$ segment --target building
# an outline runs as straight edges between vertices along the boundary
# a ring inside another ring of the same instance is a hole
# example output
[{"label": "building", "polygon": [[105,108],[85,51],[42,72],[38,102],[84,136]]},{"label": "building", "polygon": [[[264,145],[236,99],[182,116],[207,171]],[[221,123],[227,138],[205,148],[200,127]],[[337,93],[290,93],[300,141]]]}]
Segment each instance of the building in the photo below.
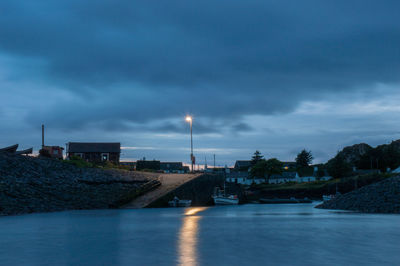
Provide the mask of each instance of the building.
[{"label": "building", "polygon": [[130,171],[136,170],[136,162],[126,161],[122,162],[120,162],[120,166],[121,165],[128,167]]},{"label": "building", "polygon": [[47,151],[50,157],[52,158],[59,159],[63,159],[63,154],[64,148],[59,146],[43,146],[42,149],[43,150]]},{"label": "building", "polygon": [[140,171],[141,170],[150,170],[157,171],[161,170],[161,165],[160,161],[154,160],[148,160],[142,159],[144,160],[137,160],[136,165],[136,170]]},{"label": "building", "polygon": [[275,184],[291,182],[299,182],[300,177],[297,172],[281,172],[283,173],[279,175],[275,174],[270,176],[269,180],[269,184]]},{"label": "building", "polygon": [[248,172],[239,172],[233,171],[228,174],[227,173],[226,182],[236,183],[238,184],[251,185],[253,182],[253,178],[249,177],[249,176]]},{"label": "building", "polygon": [[161,162],[160,165],[160,170],[164,172],[165,173],[185,173],[185,169],[182,162]]},{"label": "building", "polygon": [[297,163],[295,162],[282,162],[283,169],[288,170],[296,170],[297,168]]},{"label": "building", "polygon": [[249,160],[238,160],[235,162],[234,169],[235,171],[240,172],[245,172],[249,171],[249,170],[251,166],[251,161]]},{"label": "building", "polygon": [[67,145],[67,157],[70,158],[73,156],[77,156],[89,162],[93,162],[94,163],[108,161],[119,164],[121,150],[120,143],[94,143],[72,142],[68,142]]}]

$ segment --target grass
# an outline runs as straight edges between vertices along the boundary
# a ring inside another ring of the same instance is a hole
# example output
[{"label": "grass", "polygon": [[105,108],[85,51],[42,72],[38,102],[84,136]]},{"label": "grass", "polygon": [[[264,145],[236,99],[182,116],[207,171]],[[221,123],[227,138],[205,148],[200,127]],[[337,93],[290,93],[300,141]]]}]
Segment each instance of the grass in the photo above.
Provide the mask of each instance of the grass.
[{"label": "grass", "polygon": [[260,184],[251,186],[249,190],[259,193],[261,196],[272,197],[287,197],[294,196],[315,198],[320,197],[324,194],[334,194],[337,186],[339,192],[346,193],[351,191],[357,188],[377,182],[393,176],[392,174],[369,174],[365,175],[362,175],[324,181],[319,181],[303,183],[297,183],[293,182],[280,184]]},{"label": "grass", "polygon": [[113,163],[109,161],[98,163],[92,163],[88,162],[81,158],[77,156],[73,156],[68,160],[63,160],[64,163],[71,164],[77,167],[82,168],[95,168],[106,169],[104,170],[110,169],[127,170],[127,171],[131,170],[131,167],[126,165],[118,165]]}]

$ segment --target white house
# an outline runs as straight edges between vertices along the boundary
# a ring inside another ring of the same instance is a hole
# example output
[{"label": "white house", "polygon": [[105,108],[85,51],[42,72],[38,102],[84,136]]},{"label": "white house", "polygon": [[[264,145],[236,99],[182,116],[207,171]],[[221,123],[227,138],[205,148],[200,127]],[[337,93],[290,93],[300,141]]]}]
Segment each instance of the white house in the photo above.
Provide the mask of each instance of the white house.
[{"label": "white house", "polygon": [[272,175],[269,179],[269,184],[275,184],[291,182],[298,182],[299,177],[300,178],[297,172],[284,172],[280,175]]}]

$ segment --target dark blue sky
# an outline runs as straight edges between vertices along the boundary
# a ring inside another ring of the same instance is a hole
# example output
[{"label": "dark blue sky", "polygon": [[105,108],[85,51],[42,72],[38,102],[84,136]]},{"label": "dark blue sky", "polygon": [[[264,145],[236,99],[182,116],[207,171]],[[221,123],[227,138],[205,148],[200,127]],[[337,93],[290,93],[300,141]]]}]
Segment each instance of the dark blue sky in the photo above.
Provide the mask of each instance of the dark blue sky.
[{"label": "dark blue sky", "polygon": [[2,0],[0,4],[0,146],[19,143],[24,147],[40,147],[40,125],[45,122],[47,129],[47,145],[62,145],[69,141],[120,141],[125,148],[122,155],[126,159],[135,159],[145,156],[150,159],[189,161],[188,125],[184,121],[185,114],[194,114],[195,152],[200,161],[217,154],[217,165],[232,164],[235,159],[247,159],[257,148],[268,157],[277,157],[282,160],[292,160],[301,148],[312,149],[317,162],[325,161],[346,145],[363,142],[374,145],[400,138],[400,88],[400,36],[399,1],[234,1],[203,1],[196,3],[185,1],[80,1],[76,0],[48,1]]}]

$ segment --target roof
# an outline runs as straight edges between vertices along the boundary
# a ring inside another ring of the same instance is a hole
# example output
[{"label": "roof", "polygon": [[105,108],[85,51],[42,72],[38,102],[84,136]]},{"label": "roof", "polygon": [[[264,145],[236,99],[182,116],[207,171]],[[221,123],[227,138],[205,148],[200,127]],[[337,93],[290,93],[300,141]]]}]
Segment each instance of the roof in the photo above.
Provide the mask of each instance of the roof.
[{"label": "roof", "polygon": [[295,162],[283,162],[281,163],[285,166],[289,166],[296,167],[297,165],[297,163]]},{"label": "roof", "polygon": [[68,145],[68,152],[78,153],[80,152],[84,153],[85,152],[103,152],[116,153],[120,153],[121,149],[120,148],[120,143],[93,143],[73,142],[69,142]]},{"label": "roof", "polygon": [[235,164],[235,168],[248,167],[252,166],[251,165],[251,161],[249,160],[237,160]]}]

